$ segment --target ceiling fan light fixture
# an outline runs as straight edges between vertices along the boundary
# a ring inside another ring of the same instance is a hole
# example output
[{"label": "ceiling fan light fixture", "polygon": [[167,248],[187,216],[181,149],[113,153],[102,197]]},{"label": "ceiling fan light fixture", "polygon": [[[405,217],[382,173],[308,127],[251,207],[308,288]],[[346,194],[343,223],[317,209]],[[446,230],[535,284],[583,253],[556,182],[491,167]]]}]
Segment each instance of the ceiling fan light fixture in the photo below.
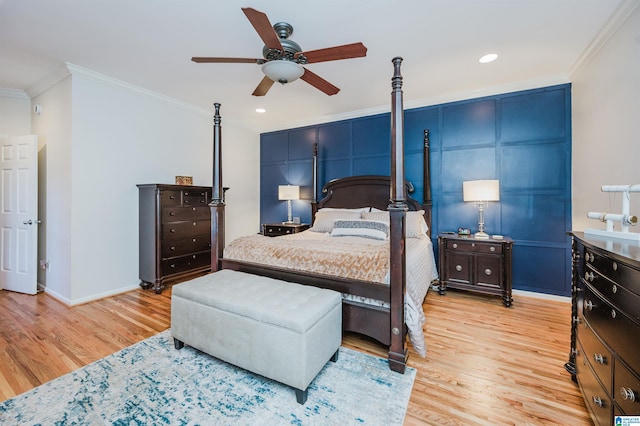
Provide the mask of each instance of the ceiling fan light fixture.
[{"label": "ceiling fan light fixture", "polygon": [[262,70],[265,75],[274,82],[278,82],[284,84],[292,82],[301,77],[304,73],[304,68],[300,65],[291,61],[282,59],[284,60],[272,60],[262,65]]}]

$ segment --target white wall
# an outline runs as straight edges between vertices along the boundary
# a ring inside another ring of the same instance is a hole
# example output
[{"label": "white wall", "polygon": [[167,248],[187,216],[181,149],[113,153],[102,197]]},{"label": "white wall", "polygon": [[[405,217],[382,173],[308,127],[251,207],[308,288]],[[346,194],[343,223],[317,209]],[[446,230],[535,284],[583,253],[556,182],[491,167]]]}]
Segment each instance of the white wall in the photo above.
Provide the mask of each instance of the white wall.
[{"label": "white wall", "polygon": [[[34,117],[34,130],[46,144],[45,168],[46,206],[44,221],[46,225],[46,255],[51,267],[46,274],[46,291],[67,303],[75,304],[138,287],[138,183],[173,183],[176,175],[193,175],[195,185],[212,185],[212,112],[201,111],[148,91],[68,64],[71,75],[37,95],[33,100],[42,106],[43,114]],[[259,220],[259,135],[223,121],[223,184],[232,188],[227,194],[227,240],[256,231]],[[68,102],[69,115],[57,107]]]},{"label": "white wall", "polygon": [[71,159],[72,141],[71,120],[72,116],[71,93],[71,77],[67,76],[42,93],[33,98],[33,103],[41,105],[42,110],[41,115],[32,115],[32,132],[38,136],[39,153],[38,176],[38,215],[41,222],[38,229],[38,259],[49,260],[51,267],[45,272],[39,269],[38,282],[46,287],[47,291],[64,301],[70,302],[71,296],[70,270],[71,266],[70,248],[71,206]]},{"label": "white wall", "polygon": [[30,116],[31,101],[29,97],[25,92],[20,90],[4,89],[0,89],[0,135],[5,136],[19,136],[31,134],[31,114]]},{"label": "white wall", "polygon": [[[636,7],[632,13],[602,46],[574,76],[572,88],[573,145],[573,183],[572,187],[573,229],[597,228],[604,229],[604,223],[585,217],[589,211],[621,213],[621,194],[603,193],[600,189],[602,185],[619,184],[640,184],[640,139],[638,131],[638,121],[640,117],[640,7]],[[632,193],[629,213],[640,216],[640,193]],[[630,228],[634,232],[640,232],[637,228]]]}]

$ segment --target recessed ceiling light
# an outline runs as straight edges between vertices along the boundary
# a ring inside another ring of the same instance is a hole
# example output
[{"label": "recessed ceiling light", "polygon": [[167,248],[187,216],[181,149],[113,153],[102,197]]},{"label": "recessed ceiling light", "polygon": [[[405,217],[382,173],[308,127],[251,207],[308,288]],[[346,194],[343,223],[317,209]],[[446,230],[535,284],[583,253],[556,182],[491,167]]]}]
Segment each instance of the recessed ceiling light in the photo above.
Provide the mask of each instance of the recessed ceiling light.
[{"label": "recessed ceiling light", "polygon": [[490,53],[492,54],[487,54],[481,57],[479,60],[480,63],[488,63],[493,61],[497,59],[498,55],[494,53]]},{"label": "recessed ceiling light", "polygon": [[255,111],[258,113],[264,113],[267,111],[263,108],[257,108]]}]

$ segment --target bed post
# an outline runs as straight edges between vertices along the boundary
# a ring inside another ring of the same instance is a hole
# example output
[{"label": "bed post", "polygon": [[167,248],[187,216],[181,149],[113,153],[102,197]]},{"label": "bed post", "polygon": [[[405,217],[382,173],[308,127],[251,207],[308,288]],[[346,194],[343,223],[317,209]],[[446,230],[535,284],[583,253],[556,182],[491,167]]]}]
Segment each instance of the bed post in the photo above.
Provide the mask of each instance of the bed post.
[{"label": "bed post", "polygon": [[423,205],[425,212],[425,220],[429,229],[429,235],[431,235],[432,225],[432,197],[431,190],[430,167],[430,142],[429,129],[425,129],[423,143],[424,141],[423,154],[423,186],[424,190]]},{"label": "bed post", "polygon": [[406,192],[404,176],[404,123],[402,89],[402,77],[400,71],[402,57],[395,57],[392,61],[394,65],[394,74],[392,80],[391,127],[391,180],[390,199],[391,203],[388,208],[390,216],[390,289],[391,293],[390,308],[390,319],[391,341],[388,354],[389,365],[392,370],[400,373],[404,373],[408,356],[406,345],[406,331],[404,319],[404,301],[406,285],[405,221],[405,216],[408,209],[406,202]]},{"label": "bed post", "polygon": [[211,272],[218,271],[223,252],[225,241],[224,210],[225,212],[224,193],[222,185],[222,166],[221,143],[221,117],[219,113],[221,103],[214,103],[215,110],[213,123],[213,174],[212,197],[211,201],[209,205],[211,210]]},{"label": "bed post", "polygon": [[313,223],[317,209],[318,197],[317,192],[318,172],[317,168],[318,154],[318,144],[316,141],[313,145],[312,164],[312,190],[311,213],[311,223]]}]

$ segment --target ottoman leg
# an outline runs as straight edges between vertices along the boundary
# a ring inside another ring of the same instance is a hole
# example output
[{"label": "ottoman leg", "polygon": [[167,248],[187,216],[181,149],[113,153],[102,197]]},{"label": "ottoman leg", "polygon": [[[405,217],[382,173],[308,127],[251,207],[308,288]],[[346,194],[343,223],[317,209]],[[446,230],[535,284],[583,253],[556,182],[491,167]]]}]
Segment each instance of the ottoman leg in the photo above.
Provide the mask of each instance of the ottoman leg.
[{"label": "ottoman leg", "polygon": [[304,405],[307,399],[308,393],[308,388],[304,390],[296,389],[295,388],[297,402],[302,405]]},{"label": "ottoman leg", "polygon": [[184,346],[184,342],[176,338],[174,338],[174,345],[175,349],[182,349]]},{"label": "ottoman leg", "polygon": [[335,362],[337,362],[339,354],[339,348],[333,355],[330,359],[330,361]]}]

